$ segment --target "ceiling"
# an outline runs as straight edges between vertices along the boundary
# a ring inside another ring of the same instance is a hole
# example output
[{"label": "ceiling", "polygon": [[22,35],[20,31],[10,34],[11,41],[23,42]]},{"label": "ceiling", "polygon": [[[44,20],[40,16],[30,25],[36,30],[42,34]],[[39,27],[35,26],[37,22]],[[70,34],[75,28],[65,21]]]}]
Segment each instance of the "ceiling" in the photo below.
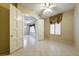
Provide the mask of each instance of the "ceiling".
[{"label": "ceiling", "polygon": [[[44,18],[55,15],[59,13],[60,13],[70,10],[74,8],[76,4],[74,3],[52,3],[50,4],[55,4],[56,6],[49,9],[51,11],[49,12],[45,12],[48,10],[46,9],[42,12],[40,11],[44,10],[42,8],[44,5],[44,3],[22,3],[22,5],[26,7],[27,9],[27,7],[31,9],[36,13],[39,15],[40,15],[41,18]],[[35,19],[31,16],[25,16],[25,21],[26,19],[25,24],[34,24],[35,23]],[[29,21],[28,22],[28,20],[29,20]]]},{"label": "ceiling", "polygon": [[36,12],[37,13],[41,12],[40,11],[40,9],[43,5],[43,3],[22,3],[23,6],[30,8]]},{"label": "ceiling", "polygon": [[[53,10],[53,14],[56,13],[58,13],[66,11],[71,9],[75,7],[75,3],[53,3],[57,5],[56,6],[55,8],[50,8]],[[42,8],[44,3],[22,3],[22,5],[32,9],[34,12],[39,13],[40,13],[41,9]],[[52,2],[51,4],[53,4]]]}]

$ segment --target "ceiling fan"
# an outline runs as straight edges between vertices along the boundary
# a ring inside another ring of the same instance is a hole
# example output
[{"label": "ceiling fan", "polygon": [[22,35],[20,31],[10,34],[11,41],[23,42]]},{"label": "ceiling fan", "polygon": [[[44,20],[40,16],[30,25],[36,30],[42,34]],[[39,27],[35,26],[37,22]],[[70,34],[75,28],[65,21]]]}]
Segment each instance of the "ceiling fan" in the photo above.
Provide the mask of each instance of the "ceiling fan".
[{"label": "ceiling fan", "polygon": [[56,4],[54,3],[44,3],[43,6],[47,8],[51,8],[56,6]]},{"label": "ceiling fan", "polygon": [[[52,3],[43,3],[43,7],[41,7],[41,10],[39,14],[42,18],[46,18],[50,16],[51,16],[52,12],[53,14],[52,8],[56,7],[56,4]],[[44,16],[43,17],[43,15],[44,15]]]},{"label": "ceiling fan", "polygon": [[41,5],[44,5],[40,8],[42,12],[43,11],[46,9],[50,9],[56,7],[56,4],[54,3],[44,3]]}]

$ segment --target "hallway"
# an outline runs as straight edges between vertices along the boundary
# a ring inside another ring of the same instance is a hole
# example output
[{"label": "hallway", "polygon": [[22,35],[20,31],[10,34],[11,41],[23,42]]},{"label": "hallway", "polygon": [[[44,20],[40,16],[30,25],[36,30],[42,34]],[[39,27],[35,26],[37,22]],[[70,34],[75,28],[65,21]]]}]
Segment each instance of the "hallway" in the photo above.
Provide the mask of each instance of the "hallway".
[{"label": "hallway", "polygon": [[35,45],[36,39],[35,32],[32,32],[28,35],[24,35],[24,48],[29,47],[27,46]]},{"label": "hallway", "polygon": [[32,45],[28,47],[26,45],[26,47],[19,50],[12,54],[10,55],[13,56],[37,56],[35,55],[40,56],[77,56],[78,54],[77,55],[75,47],[66,43],[60,42],[62,41],[49,40],[45,40],[43,41],[39,41],[35,43],[37,44],[33,45]]}]

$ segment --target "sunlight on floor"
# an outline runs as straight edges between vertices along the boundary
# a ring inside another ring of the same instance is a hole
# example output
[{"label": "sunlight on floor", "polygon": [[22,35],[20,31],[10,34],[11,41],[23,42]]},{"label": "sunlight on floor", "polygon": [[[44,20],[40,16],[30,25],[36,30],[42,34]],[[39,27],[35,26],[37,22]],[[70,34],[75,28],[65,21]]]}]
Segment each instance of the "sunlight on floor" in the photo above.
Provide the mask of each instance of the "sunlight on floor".
[{"label": "sunlight on floor", "polygon": [[36,40],[34,36],[30,35],[26,35],[24,38],[24,47],[26,47],[30,45],[35,45]]},{"label": "sunlight on floor", "polygon": [[33,45],[29,46],[30,47],[23,48],[12,54],[10,55],[14,55],[17,56],[15,55],[20,56],[76,56],[77,55],[75,47],[67,44],[64,44],[64,43],[52,40],[45,40],[43,41],[39,41]]}]

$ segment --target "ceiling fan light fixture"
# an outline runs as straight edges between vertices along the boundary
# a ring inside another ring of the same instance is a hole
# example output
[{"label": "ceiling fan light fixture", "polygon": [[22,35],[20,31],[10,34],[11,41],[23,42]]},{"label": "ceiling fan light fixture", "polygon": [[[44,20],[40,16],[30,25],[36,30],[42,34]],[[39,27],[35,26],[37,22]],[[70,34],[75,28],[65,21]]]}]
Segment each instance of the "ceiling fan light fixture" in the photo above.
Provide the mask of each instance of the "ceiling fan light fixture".
[{"label": "ceiling fan light fixture", "polygon": [[52,8],[50,7],[55,7],[57,5],[54,3],[43,3],[43,7]]},{"label": "ceiling fan light fixture", "polygon": [[55,11],[51,9],[53,8],[57,5],[53,3],[44,3],[42,8],[41,9],[41,10],[39,14],[45,18],[50,17],[53,13]]},{"label": "ceiling fan light fixture", "polygon": [[43,15],[47,16],[51,16],[53,12],[50,8],[46,8],[48,9],[44,10]]}]

